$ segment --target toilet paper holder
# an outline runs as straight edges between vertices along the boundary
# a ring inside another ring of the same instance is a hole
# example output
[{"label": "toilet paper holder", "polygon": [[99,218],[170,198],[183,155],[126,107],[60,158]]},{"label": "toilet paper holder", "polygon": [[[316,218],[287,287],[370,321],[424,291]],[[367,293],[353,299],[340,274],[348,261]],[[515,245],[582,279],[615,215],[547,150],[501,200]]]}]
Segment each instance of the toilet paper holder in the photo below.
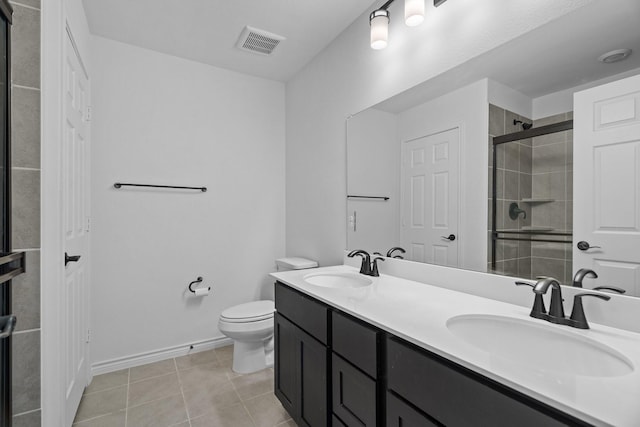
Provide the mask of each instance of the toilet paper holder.
[{"label": "toilet paper holder", "polygon": [[[195,294],[197,292],[193,289],[193,285],[197,283],[201,283],[203,281],[203,277],[197,277],[197,279],[191,282],[188,286],[189,291]],[[209,292],[211,288],[212,287],[208,287]]]}]

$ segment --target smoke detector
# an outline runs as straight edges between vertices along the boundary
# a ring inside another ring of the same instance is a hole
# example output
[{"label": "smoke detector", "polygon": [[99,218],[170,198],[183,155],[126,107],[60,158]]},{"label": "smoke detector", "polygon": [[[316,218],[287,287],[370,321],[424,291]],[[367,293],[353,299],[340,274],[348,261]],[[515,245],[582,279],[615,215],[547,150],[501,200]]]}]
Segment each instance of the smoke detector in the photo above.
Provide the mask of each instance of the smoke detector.
[{"label": "smoke detector", "polygon": [[280,42],[285,40],[285,37],[281,36],[262,30],[247,26],[243,30],[236,45],[239,49],[263,55],[270,55],[280,43]]},{"label": "smoke detector", "polygon": [[612,63],[624,60],[631,55],[632,51],[631,49],[616,49],[618,50],[613,50],[605,53],[598,58],[599,61],[605,63]]}]

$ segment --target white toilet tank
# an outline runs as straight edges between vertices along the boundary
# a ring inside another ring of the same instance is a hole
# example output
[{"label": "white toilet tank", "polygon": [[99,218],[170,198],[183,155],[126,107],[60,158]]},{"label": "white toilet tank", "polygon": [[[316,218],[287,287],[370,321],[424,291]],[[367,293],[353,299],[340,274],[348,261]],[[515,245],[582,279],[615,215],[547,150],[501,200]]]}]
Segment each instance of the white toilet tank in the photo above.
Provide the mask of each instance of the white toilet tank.
[{"label": "white toilet tank", "polygon": [[314,268],[318,267],[318,262],[304,258],[298,257],[289,257],[287,258],[276,259],[277,272],[278,271],[296,270]]}]

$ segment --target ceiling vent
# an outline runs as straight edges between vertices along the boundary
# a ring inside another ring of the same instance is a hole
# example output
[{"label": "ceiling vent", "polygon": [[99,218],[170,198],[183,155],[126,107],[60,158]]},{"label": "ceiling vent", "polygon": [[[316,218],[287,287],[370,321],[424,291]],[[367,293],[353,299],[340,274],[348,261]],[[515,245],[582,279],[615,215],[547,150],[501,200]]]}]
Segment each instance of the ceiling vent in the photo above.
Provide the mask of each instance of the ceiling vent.
[{"label": "ceiling vent", "polygon": [[246,26],[242,32],[236,45],[239,49],[264,55],[270,55],[279,44],[280,42],[285,40],[285,37],[281,36],[248,26]]}]

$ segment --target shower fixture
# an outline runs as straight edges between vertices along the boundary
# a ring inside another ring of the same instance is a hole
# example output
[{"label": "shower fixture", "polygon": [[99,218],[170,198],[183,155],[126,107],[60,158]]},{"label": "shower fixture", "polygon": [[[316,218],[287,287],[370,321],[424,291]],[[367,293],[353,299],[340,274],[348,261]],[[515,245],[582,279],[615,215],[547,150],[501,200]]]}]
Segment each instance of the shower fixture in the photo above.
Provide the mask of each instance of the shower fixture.
[{"label": "shower fixture", "polygon": [[531,128],[534,125],[531,123],[527,123],[520,120],[514,119],[513,121],[513,125],[516,125],[521,124],[523,129],[523,130],[527,130]]}]

